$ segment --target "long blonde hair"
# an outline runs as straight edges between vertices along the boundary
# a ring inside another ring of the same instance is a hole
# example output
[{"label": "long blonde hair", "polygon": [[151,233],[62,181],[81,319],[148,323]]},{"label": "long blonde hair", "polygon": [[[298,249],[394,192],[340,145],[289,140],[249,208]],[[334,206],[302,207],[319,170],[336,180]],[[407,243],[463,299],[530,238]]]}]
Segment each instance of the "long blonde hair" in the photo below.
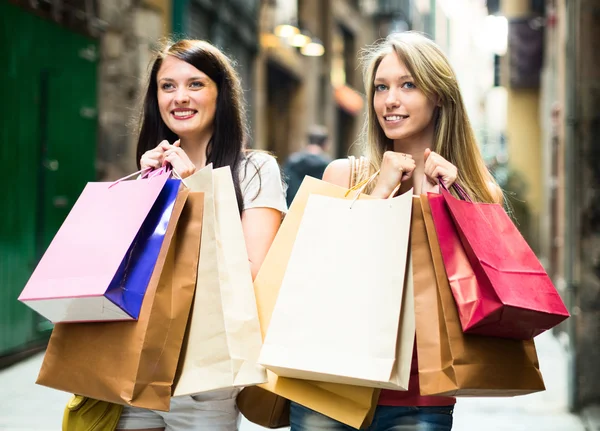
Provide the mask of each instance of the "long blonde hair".
[{"label": "long blonde hair", "polygon": [[380,168],[384,151],[393,150],[393,141],[386,136],[377,119],[373,102],[375,90],[374,81],[377,70],[383,58],[390,53],[395,53],[408,69],[414,80],[417,87],[430,99],[438,98],[440,105],[434,115],[435,126],[433,150],[457,167],[458,171],[458,182],[475,202],[494,202],[498,199],[491,190],[496,183],[484,163],[465,109],[456,76],[446,57],[437,44],[420,33],[412,32],[393,33],[360,52],[368,107],[361,138],[364,153],[370,162],[370,175]]}]

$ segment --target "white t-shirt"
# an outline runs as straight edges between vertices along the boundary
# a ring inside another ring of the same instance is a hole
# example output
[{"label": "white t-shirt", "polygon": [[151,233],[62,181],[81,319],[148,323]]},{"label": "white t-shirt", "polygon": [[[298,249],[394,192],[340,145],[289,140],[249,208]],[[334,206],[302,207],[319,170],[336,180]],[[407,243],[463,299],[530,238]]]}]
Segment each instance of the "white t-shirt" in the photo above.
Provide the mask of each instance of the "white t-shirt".
[{"label": "white t-shirt", "polygon": [[282,181],[280,169],[274,157],[266,153],[260,152],[252,152],[246,156],[248,157],[240,167],[240,185],[244,203],[244,209],[258,208],[263,207],[275,209],[283,213],[287,213],[287,207],[284,188]]}]

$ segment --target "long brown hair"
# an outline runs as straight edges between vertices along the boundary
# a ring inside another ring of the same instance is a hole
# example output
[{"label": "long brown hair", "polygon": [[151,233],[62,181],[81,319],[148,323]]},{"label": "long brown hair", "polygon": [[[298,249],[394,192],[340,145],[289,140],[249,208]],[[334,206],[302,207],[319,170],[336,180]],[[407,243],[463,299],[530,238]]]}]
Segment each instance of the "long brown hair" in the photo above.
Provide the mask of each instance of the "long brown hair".
[{"label": "long brown hair", "polygon": [[368,109],[362,132],[363,151],[371,163],[370,174],[380,169],[384,151],[393,150],[393,141],[386,136],[377,119],[373,102],[375,92],[374,79],[381,60],[390,53],[395,53],[411,73],[418,88],[428,97],[432,99],[438,98],[440,104],[434,117],[436,122],[434,136],[433,150],[457,167],[458,171],[458,182],[475,202],[496,202],[498,198],[493,195],[491,184],[497,184],[486,167],[477,144],[473,130],[468,118],[455,74],[447,58],[437,44],[423,35],[415,32],[393,33],[361,51],[364,81],[368,103]]},{"label": "long brown hair", "polygon": [[243,200],[240,185],[240,164],[245,157],[244,145],[248,135],[244,100],[240,78],[235,70],[233,61],[217,48],[206,41],[196,40],[180,40],[174,43],[169,42],[158,52],[152,64],[146,92],[140,115],[137,149],[136,154],[138,166],[142,155],[147,151],[156,147],[161,141],[166,139],[171,143],[178,139],[177,135],[169,129],[162,119],[159,111],[157,74],[166,56],[171,55],[190,64],[203,72],[216,83],[218,91],[214,121],[213,134],[206,151],[207,164],[212,163],[214,168],[229,166],[231,170],[239,209],[243,211]]}]

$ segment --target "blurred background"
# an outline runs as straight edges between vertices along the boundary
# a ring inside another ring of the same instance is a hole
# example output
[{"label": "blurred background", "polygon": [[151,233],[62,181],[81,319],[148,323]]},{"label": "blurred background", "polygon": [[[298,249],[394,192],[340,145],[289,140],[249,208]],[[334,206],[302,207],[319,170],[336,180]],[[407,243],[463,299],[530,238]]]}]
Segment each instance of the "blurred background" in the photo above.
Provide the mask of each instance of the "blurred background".
[{"label": "blurred background", "polygon": [[[600,51],[600,0],[91,0],[0,0],[0,50],[5,56],[0,68],[1,100],[0,150],[3,214],[0,226],[0,369],[0,400],[15,400],[15,381],[33,387],[38,359],[53,326],[16,300],[26,281],[87,181],[116,179],[135,171],[135,115],[153,51],[163,37],[207,39],[235,59],[244,86],[251,131],[250,147],[274,152],[282,166],[290,154],[305,147],[308,130],[315,125],[325,126],[330,138],[329,155],[335,158],[357,153],[356,141],[363,121],[366,103],[357,51],[393,31],[420,30],[442,46],[454,67],[484,158],[510,199],[519,228],[546,267],[573,315],[538,346],[542,363],[553,364],[544,378],[554,380],[555,412],[576,412],[589,429],[600,429],[594,421],[600,414],[600,289]],[[2,419],[12,408],[0,412],[0,429],[47,429],[16,427],[20,418],[3,424]],[[572,425],[528,427],[523,429],[579,429]],[[523,403],[506,406],[509,412]],[[540,398],[539,404],[548,406],[548,400]],[[23,389],[26,397],[35,389]]]}]

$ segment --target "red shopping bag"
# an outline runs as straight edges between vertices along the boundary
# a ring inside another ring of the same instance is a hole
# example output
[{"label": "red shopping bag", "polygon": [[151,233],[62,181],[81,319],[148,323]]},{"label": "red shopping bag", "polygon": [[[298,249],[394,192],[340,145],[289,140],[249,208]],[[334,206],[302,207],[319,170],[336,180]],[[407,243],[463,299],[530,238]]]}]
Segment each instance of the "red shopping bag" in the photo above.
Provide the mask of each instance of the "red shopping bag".
[{"label": "red shopping bag", "polygon": [[442,187],[442,195],[428,195],[446,268],[464,332],[492,336],[521,339],[530,339],[555,326],[567,318],[569,314],[560,296],[537,258],[501,205],[478,203],[457,199]]}]

